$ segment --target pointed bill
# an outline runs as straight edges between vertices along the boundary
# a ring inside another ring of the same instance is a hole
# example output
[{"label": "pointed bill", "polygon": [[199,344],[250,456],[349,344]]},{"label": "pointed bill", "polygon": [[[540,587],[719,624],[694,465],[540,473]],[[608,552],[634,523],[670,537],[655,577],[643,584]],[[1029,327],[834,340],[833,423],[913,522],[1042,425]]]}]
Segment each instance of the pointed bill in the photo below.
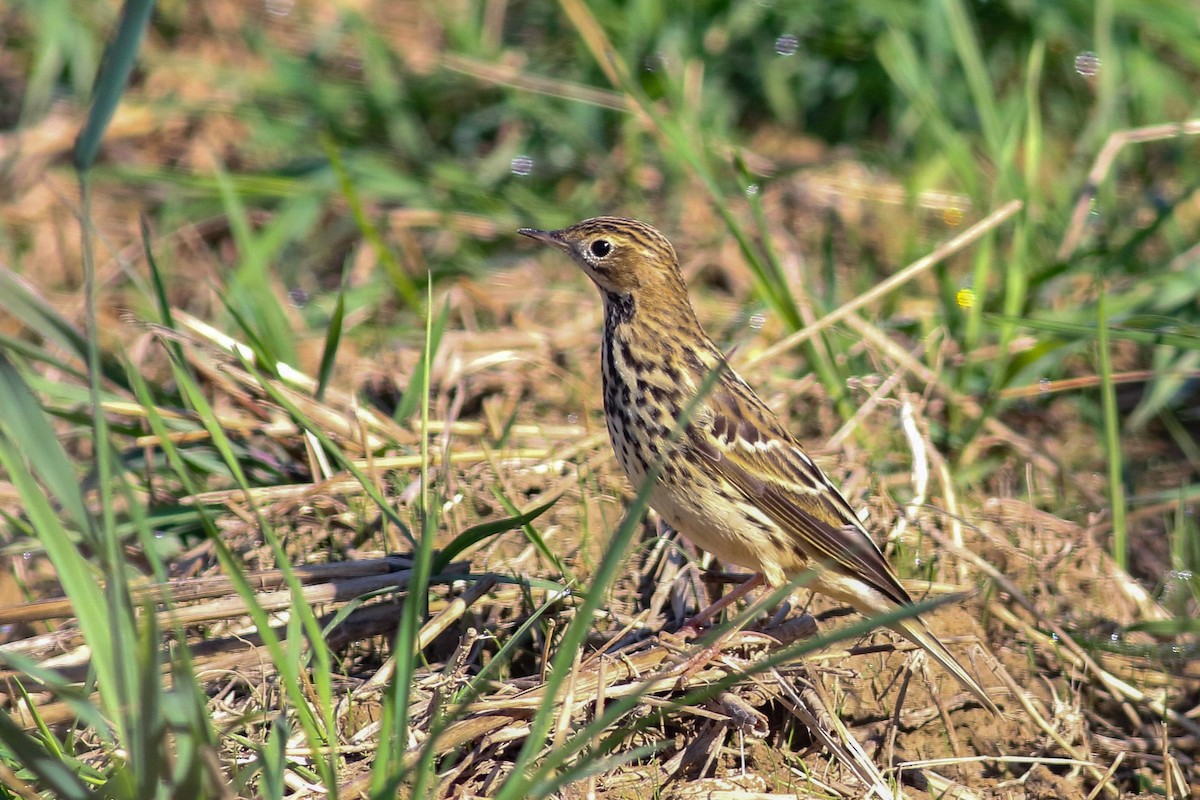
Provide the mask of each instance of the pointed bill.
[{"label": "pointed bill", "polygon": [[569,250],[569,244],[565,241],[561,235],[562,231],[546,231],[530,228],[519,228],[518,233],[541,243],[549,245],[565,251]]}]

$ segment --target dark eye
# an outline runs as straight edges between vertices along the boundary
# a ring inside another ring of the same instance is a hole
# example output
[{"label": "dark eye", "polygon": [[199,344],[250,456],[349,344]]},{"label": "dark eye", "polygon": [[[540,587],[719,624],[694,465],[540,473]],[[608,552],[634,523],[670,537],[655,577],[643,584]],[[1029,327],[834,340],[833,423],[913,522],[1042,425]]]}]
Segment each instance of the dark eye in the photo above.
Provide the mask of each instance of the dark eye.
[{"label": "dark eye", "polygon": [[609,241],[602,239],[597,239],[590,246],[590,250],[593,256],[597,258],[605,258],[612,250],[612,246]]}]

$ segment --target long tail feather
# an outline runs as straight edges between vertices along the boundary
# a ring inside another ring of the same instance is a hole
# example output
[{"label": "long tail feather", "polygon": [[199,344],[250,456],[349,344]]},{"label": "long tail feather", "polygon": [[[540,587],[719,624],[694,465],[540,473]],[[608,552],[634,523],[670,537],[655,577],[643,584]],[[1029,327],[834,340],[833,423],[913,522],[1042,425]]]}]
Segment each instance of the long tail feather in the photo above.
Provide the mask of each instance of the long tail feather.
[{"label": "long tail feather", "polygon": [[909,618],[894,624],[893,630],[921,647],[946,670],[950,673],[986,708],[998,716],[1001,712],[985,691],[949,651],[945,646],[921,620],[916,618]]},{"label": "long tail feather", "polygon": [[[896,601],[874,585],[858,577],[829,570],[820,570],[811,584],[811,588],[848,603],[865,616],[869,617],[897,609]],[[916,617],[908,617],[891,625],[892,629],[923,649],[962,684],[980,703],[994,714],[1000,715],[1000,711],[978,682],[971,676],[922,620]],[[894,593],[907,594],[897,581]]]}]

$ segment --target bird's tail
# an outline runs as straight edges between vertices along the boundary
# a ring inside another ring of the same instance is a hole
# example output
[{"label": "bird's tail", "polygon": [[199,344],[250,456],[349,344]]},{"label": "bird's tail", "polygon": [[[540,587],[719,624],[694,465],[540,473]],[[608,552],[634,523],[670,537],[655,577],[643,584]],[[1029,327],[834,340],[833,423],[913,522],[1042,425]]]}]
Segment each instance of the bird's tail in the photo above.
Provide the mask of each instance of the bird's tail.
[{"label": "bird's tail", "polygon": [[982,687],[966,670],[922,620],[914,616],[899,621],[893,624],[893,630],[921,647],[946,670],[950,673],[986,708],[994,714],[999,715],[1000,711]]}]

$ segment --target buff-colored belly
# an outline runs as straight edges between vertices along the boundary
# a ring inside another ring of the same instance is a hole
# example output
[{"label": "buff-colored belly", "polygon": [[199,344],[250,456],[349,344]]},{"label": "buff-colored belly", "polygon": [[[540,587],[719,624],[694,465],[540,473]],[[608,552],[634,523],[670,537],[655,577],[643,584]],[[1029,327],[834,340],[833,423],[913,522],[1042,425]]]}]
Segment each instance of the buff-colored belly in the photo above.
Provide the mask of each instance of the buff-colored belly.
[{"label": "buff-colored belly", "polygon": [[[766,518],[737,497],[736,490],[726,485],[725,491],[697,486],[671,487],[660,483],[651,494],[650,504],[669,524],[701,549],[711,553],[723,562],[763,574],[770,585],[780,586],[806,567],[806,562],[793,549],[786,546],[786,534]],[[755,514],[756,522],[748,517]],[[737,500],[727,499],[732,494]]]}]

